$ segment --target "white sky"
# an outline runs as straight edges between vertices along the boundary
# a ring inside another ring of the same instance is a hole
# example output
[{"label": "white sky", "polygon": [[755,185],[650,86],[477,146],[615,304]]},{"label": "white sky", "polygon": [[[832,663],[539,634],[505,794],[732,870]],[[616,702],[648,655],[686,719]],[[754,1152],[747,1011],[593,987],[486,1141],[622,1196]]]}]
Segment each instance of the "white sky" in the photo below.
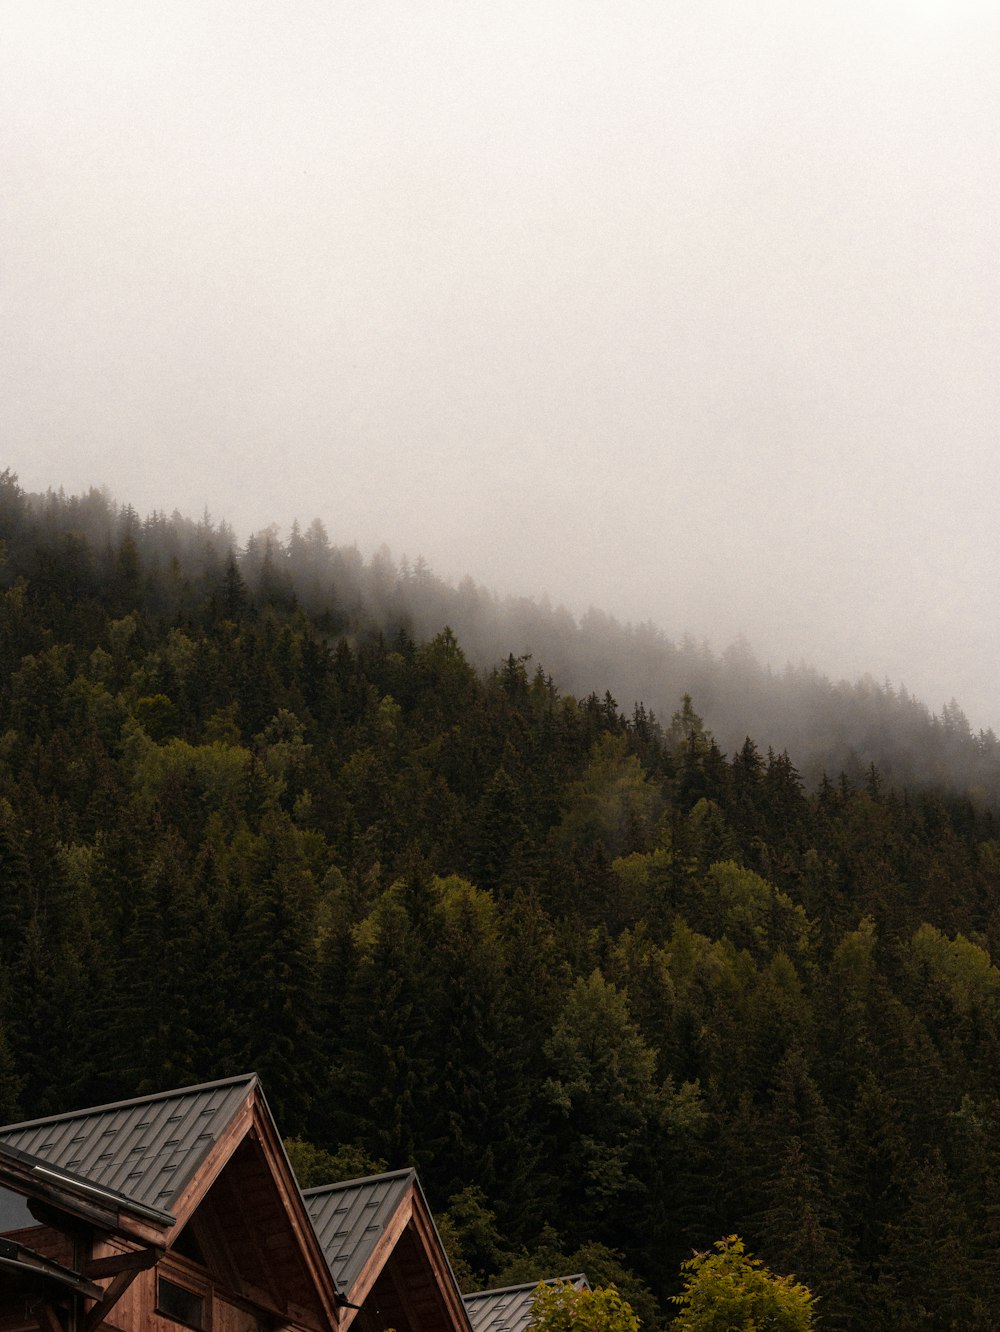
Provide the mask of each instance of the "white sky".
[{"label": "white sky", "polygon": [[22,0],[0,0],[0,458],[28,488],[106,486],[134,507],[227,517],[239,532],[322,516],[333,540],[424,556],[438,573],[659,623],[674,636],[688,629],[722,647],[742,631],[765,661],[806,658],[833,675],[870,673],[904,683],[936,709],[955,694],[975,725],[999,726],[1000,419],[1000,6],[993,0],[688,0]]}]

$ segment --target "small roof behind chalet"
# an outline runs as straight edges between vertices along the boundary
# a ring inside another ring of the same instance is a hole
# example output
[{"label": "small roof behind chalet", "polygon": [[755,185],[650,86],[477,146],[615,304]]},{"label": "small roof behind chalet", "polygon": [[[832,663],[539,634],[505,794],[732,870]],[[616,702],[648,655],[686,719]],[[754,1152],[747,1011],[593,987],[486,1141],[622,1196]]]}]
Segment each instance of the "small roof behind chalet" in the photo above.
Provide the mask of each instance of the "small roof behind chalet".
[{"label": "small roof behind chalet", "polygon": [[[474,1332],[524,1332],[531,1320],[533,1294],[539,1282],[535,1281],[515,1286],[481,1291],[464,1295],[463,1299]],[[589,1285],[585,1274],[580,1273],[570,1276],[545,1279],[547,1285],[569,1284],[578,1289],[588,1289]]]},{"label": "small roof behind chalet", "polygon": [[258,1080],[255,1073],[178,1090],[113,1103],[72,1113],[55,1115],[0,1128],[0,1145],[16,1149],[48,1165],[115,1192],[135,1203],[167,1213],[204,1161]]},{"label": "small roof behind chalet", "polygon": [[406,1169],[308,1190],[302,1195],[331,1273],[350,1303],[341,1316],[341,1332],[381,1332],[388,1326],[403,1332],[472,1332],[468,1315],[446,1253],[414,1169]]},{"label": "small roof behind chalet", "polygon": [[353,1301],[355,1285],[384,1233],[410,1188],[417,1183],[416,1171],[411,1168],[303,1191],[308,1212],[337,1285]]}]

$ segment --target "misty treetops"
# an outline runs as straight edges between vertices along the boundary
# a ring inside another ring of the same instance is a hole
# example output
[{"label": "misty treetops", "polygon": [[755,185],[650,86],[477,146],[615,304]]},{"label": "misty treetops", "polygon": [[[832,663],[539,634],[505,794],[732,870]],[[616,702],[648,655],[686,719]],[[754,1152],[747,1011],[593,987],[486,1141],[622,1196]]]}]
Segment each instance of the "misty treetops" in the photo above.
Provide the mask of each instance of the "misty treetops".
[{"label": "misty treetops", "polygon": [[[769,1268],[809,1285],[824,1328],[991,1327],[998,1300],[1000,925],[994,741],[969,735],[959,711],[914,723],[916,705],[877,690],[857,693],[853,725],[889,758],[839,765],[843,732],[830,732],[830,763],[802,780],[794,751],[718,742],[698,694],[620,708],[609,683],[574,695],[562,665],[578,648],[577,673],[599,671],[598,636],[537,607],[502,607],[470,585],[448,590],[426,570],[333,547],[320,525],[238,547],[224,526],[121,510],[101,495],[28,497],[7,473],[0,487],[0,1108],[6,1120],[257,1068],[283,1130],[340,1159],[417,1167],[469,1285],[584,1269],[597,1282],[614,1281],[647,1324],[667,1323],[682,1261],[737,1232]],[[688,650],[610,626],[600,649],[609,662],[641,649],[681,671]],[[543,626],[555,660],[525,654],[517,616]],[[940,760],[935,788],[898,775],[919,765],[918,736]],[[951,760],[982,780],[948,784]],[[769,708],[797,681],[770,679]]]}]

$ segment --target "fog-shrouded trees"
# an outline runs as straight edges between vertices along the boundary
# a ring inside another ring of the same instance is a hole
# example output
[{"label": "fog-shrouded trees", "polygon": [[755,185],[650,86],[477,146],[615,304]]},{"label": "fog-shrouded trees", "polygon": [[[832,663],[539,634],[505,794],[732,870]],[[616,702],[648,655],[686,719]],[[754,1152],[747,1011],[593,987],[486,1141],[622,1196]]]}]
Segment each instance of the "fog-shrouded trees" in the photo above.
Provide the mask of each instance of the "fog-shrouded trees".
[{"label": "fog-shrouded trees", "polygon": [[[502,606],[467,585],[453,596],[429,571],[335,547],[321,528],[300,529],[286,547],[274,531],[241,548],[222,525],[122,510],[104,495],[27,497],[7,473],[0,477],[0,1108],[6,1121],[257,1068],[304,1169],[415,1165],[477,1279],[534,1280],[565,1260],[625,1289],[647,1326],[678,1315],[679,1265],[693,1249],[745,1269],[746,1255],[711,1248],[717,1236],[738,1234],[773,1272],[792,1272],[816,1297],[825,1327],[983,1326],[997,1300],[1000,989],[1000,833],[990,803],[991,742],[973,737],[954,710],[929,728],[956,763],[977,748],[981,790],[925,789],[829,749],[829,777],[815,780],[802,756],[744,728],[727,753],[688,678],[655,712],[612,679],[579,686],[581,645],[624,641],[647,664],[693,662],[720,689],[719,662],[593,615],[582,628],[532,605]],[[912,706],[868,690],[864,709],[914,719]],[[800,679],[758,681],[796,713]],[[526,649],[514,626],[539,633]]]}]

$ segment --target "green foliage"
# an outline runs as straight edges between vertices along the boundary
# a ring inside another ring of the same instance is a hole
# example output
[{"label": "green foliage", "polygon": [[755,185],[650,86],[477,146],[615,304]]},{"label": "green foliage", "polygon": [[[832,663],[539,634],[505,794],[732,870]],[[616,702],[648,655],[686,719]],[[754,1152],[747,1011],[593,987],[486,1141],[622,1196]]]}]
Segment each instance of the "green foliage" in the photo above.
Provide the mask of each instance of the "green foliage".
[{"label": "green foliage", "polygon": [[734,1332],[738,1329],[754,1332],[766,1328],[779,1332],[806,1332],[815,1326],[815,1302],[808,1288],[789,1277],[776,1276],[767,1269],[761,1260],[749,1255],[742,1240],[735,1234],[714,1243],[713,1251],[698,1253],[683,1263],[684,1289],[672,1299],[680,1310],[672,1325],[687,1332]]},{"label": "green foliage", "polygon": [[5,1031],[0,1026],[0,1115],[5,1123],[17,1120],[19,1107],[19,1098],[23,1088],[23,1080],[15,1074],[15,1063]]},{"label": "green foliage", "polygon": [[794,956],[805,957],[810,953],[809,922],[803,909],[753,871],[730,861],[712,865],[704,879],[704,917],[707,931],[715,937],[726,937],[738,948],[745,948],[755,955],[764,956],[776,948],[784,948]]},{"label": "green foliage", "polygon": [[614,1288],[577,1289],[568,1282],[540,1283],[533,1293],[531,1324],[532,1332],[638,1332],[640,1322],[630,1306]]},{"label": "green foliage", "polygon": [[463,1292],[486,1288],[490,1274],[502,1267],[511,1257],[497,1224],[496,1214],[487,1206],[487,1197],[482,1188],[474,1184],[467,1186],[448,1200],[447,1210],[437,1214],[436,1224],[456,1277]]},{"label": "green foliage", "polygon": [[161,743],[174,733],[177,722],[177,710],[170,698],[161,692],[151,696],[142,696],[135,701],[133,715],[152,740]]},{"label": "green foliage", "polygon": [[[624,715],[611,695],[560,692],[578,666],[570,650],[542,663],[514,653],[497,625],[523,614],[517,636],[536,641],[535,607],[493,608],[490,631],[463,638],[441,627],[480,599],[471,584],[453,595],[429,573],[333,546],[318,524],[282,543],[272,530],[238,549],[226,528],[155,515],[144,523],[100,494],[27,497],[8,473],[0,477],[0,1095],[8,1120],[257,1068],[302,1176],[311,1182],[416,1164],[466,1281],[527,1280],[580,1270],[623,1293],[647,1327],[659,1324],[685,1254],[737,1229],[775,1271],[793,1270],[818,1295],[826,1327],[982,1326],[1000,1302],[1000,1100],[1000,850],[991,801],[1000,790],[1000,741],[975,736],[950,704],[918,766],[940,790],[902,789],[915,758],[899,744],[893,773],[871,770],[868,749],[827,751],[832,781],[746,739],[726,756],[687,696],[666,728],[641,703]],[[665,659],[649,628],[631,631],[620,665]],[[852,699],[875,735],[889,696],[872,686]],[[948,792],[949,763],[971,754],[974,799]],[[680,646],[675,669],[717,671],[697,645]],[[745,652],[726,663],[764,688]],[[596,646],[612,627],[592,616],[585,630]],[[784,674],[766,688],[795,691],[807,683]],[[830,734],[847,735],[846,697]]]},{"label": "green foliage", "polygon": [[653,832],[660,810],[660,800],[656,788],[648,781],[638,757],[627,752],[626,737],[607,734],[594,743],[587,769],[581,780],[570,785],[565,793],[566,807],[559,831],[560,837],[570,844],[600,842],[609,856],[615,856],[646,848],[652,840]]},{"label": "green foliage", "polygon": [[647,1129],[653,1122],[657,1109],[656,1059],[629,1015],[627,1000],[595,970],[588,978],[579,978],[570,989],[563,1009],[545,1049],[550,1073],[541,1090],[558,1118],[554,1135],[566,1162],[560,1172],[567,1197],[579,1208],[577,1218],[598,1234],[602,1218],[621,1205],[638,1186],[637,1173]]},{"label": "green foliage", "polygon": [[370,1157],[358,1144],[345,1144],[331,1152],[317,1146],[301,1137],[285,1138],[283,1144],[300,1189],[307,1189],[383,1173],[386,1169],[386,1162]]},{"label": "green foliage", "polygon": [[133,778],[139,801],[145,805],[164,804],[180,818],[206,810],[235,812],[242,807],[247,797],[251,758],[248,750],[217,741],[202,745],[193,745],[185,740],[175,738],[160,746],[141,747]]},{"label": "green foliage", "polygon": [[663,1311],[649,1286],[632,1270],[625,1265],[622,1253],[596,1241],[589,1241],[569,1251],[551,1227],[545,1225],[531,1250],[514,1255],[490,1277],[489,1285],[493,1287],[520,1285],[547,1279],[552,1273],[569,1274],[584,1273],[593,1285],[615,1288],[631,1307],[643,1328],[656,1329],[663,1325]]},{"label": "green foliage", "polygon": [[915,933],[910,945],[912,964],[925,984],[944,993],[956,1012],[962,1015],[996,1013],[1000,997],[1000,971],[992,963],[986,950],[959,934],[951,940],[932,925],[924,922]]}]

